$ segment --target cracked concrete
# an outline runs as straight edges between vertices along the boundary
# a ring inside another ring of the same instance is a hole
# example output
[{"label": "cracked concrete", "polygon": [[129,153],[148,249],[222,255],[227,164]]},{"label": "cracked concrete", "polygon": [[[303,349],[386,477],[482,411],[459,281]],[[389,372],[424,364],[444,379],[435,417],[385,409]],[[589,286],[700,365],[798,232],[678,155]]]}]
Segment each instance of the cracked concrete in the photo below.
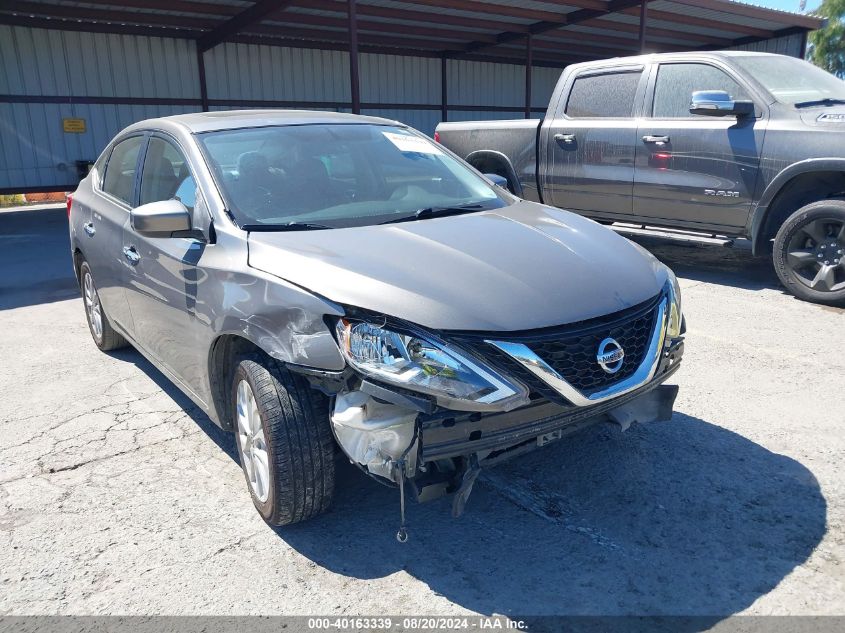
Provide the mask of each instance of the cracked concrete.
[{"label": "cracked concrete", "polygon": [[[743,251],[678,245],[637,237],[680,273],[689,330],[676,417],[669,423],[633,427],[623,435],[612,427],[593,428],[482,476],[461,520],[450,519],[448,500],[409,508],[411,541],[402,547],[393,538],[398,521],[397,495],[342,465],[333,512],[310,523],[274,531],[254,513],[231,441],[134,350],[102,355],[89,339],[80,299],[73,291],[63,210],[0,214],[0,234],[39,236],[7,241],[0,258],[0,614],[593,614],[845,614],[845,527],[843,410],[841,398],[845,361],[836,353],[845,343],[845,312],[798,302],[780,291],[767,263]],[[37,268],[37,283],[27,288],[26,279]]]}]

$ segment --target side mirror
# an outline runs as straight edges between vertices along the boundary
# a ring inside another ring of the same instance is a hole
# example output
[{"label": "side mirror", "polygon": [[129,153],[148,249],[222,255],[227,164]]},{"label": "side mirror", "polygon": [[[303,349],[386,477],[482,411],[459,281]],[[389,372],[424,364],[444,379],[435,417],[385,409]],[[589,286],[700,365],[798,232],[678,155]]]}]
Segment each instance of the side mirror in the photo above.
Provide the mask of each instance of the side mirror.
[{"label": "side mirror", "polygon": [[754,103],[749,100],[733,100],[727,92],[719,90],[693,91],[689,110],[691,114],[710,116],[746,116],[754,114]]},{"label": "side mirror", "polygon": [[173,199],[154,202],[139,206],[130,212],[130,222],[134,231],[141,235],[148,237],[174,237],[181,233],[187,233],[191,231],[191,215],[188,209],[178,200]]},{"label": "side mirror", "polygon": [[491,181],[497,186],[508,191],[508,180],[504,177],[500,175],[492,173],[485,173],[484,176]]}]

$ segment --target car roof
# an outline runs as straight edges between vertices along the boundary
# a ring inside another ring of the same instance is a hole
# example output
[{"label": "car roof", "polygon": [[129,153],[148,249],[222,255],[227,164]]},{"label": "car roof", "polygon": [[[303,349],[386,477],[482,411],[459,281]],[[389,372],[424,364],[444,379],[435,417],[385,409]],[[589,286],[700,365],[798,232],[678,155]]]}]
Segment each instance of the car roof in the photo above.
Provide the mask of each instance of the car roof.
[{"label": "car roof", "polygon": [[620,57],[584,62],[572,65],[571,68],[589,68],[599,66],[609,66],[643,64],[671,60],[702,59],[710,58],[715,59],[725,59],[733,57],[765,56],[770,57],[787,57],[779,54],[751,51],[729,50],[719,50],[717,51],[692,51],[665,53],[655,53],[636,56]]},{"label": "car roof", "polygon": [[350,124],[405,125],[398,122],[382,118],[333,112],[305,110],[263,109],[261,110],[231,110],[182,114],[140,121],[128,127],[124,132],[129,132],[142,129],[171,129],[177,127],[192,133],[200,133],[219,130],[287,125],[328,124]]}]

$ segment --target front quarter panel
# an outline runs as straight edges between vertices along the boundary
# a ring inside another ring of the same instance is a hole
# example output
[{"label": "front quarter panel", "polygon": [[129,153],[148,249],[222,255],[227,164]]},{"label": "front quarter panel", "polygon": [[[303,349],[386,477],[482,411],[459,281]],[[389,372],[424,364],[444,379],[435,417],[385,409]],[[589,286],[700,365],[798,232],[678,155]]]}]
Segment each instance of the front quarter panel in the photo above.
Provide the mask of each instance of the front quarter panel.
[{"label": "front quarter panel", "polygon": [[203,258],[204,286],[196,305],[196,318],[208,325],[209,339],[206,343],[210,349],[215,339],[223,335],[237,335],[247,339],[275,358],[284,362],[327,370],[342,370],[345,363],[325,320],[326,315],[340,316],[344,312],[340,306],[276,277],[249,267],[247,253],[247,234],[238,229],[217,232],[217,243],[207,248]]}]

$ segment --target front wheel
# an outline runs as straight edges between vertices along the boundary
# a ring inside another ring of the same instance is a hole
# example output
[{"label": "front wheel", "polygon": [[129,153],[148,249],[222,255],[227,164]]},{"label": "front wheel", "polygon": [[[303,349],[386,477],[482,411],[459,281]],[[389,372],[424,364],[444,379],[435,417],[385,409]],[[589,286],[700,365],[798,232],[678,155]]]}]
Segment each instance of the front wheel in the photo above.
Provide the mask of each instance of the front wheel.
[{"label": "front wheel", "polygon": [[829,304],[845,304],[845,200],[832,199],[807,204],[789,217],[779,230],[775,239],[773,256],[775,269],[782,283],[792,294],[807,301]]},{"label": "front wheel", "polygon": [[240,361],[235,369],[231,397],[238,453],[254,506],[270,525],[286,525],[306,520],[324,512],[330,507],[334,489],[334,445],[330,427],[327,401],[325,397],[311,389],[307,382],[267,356],[255,355]]}]

